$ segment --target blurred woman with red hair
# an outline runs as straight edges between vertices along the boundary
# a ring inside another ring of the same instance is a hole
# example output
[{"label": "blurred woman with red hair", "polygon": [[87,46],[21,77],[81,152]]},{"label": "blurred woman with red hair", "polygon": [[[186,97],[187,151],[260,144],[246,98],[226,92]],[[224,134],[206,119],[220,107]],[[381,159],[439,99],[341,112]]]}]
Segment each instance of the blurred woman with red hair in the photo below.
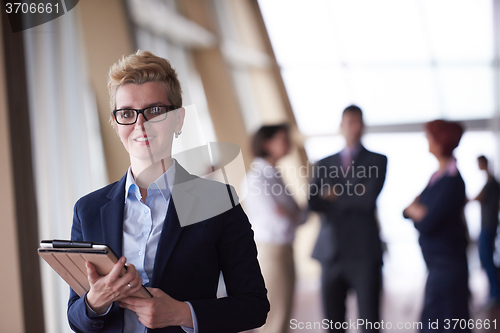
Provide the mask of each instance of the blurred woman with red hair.
[{"label": "blurred woman with red hair", "polygon": [[[435,156],[439,163],[439,169],[434,173],[425,189],[404,212],[404,216],[413,220],[415,227],[420,233],[419,241],[428,270],[428,277],[425,289],[424,307],[422,313],[423,332],[454,332],[454,320],[469,320],[468,299],[469,295],[468,282],[468,267],[466,254],[467,240],[467,230],[463,212],[466,201],[465,184],[456,166],[456,160],[453,156],[453,151],[458,145],[463,133],[463,128],[459,123],[440,120],[436,120],[426,124],[425,128],[429,145],[429,152]],[[438,327],[429,327],[430,323],[434,323],[438,320]],[[459,332],[471,332],[466,328]]]}]

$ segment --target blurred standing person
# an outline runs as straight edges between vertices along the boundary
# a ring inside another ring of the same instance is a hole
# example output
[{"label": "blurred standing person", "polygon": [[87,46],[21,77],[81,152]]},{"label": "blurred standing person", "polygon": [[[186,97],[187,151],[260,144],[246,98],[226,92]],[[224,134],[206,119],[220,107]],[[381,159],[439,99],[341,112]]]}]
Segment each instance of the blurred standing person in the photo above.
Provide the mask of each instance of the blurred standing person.
[{"label": "blurred standing person", "polygon": [[[464,130],[459,123],[440,120],[436,120],[426,124],[425,128],[431,154],[435,156],[439,163],[439,168],[432,176],[427,186],[424,190],[404,212],[404,216],[413,220],[415,227],[420,233],[419,241],[428,270],[428,276],[425,289],[424,304],[421,321],[423,325],[422,332],[450,332],[449,326],[453,327],[453,320],[469,320],[469,314],[468,299],[469,295],[468,282],[468,267],[466,254],[467,242],[467,229],[464,217],[464,207],[466,202],[465,185],[456,165],[456,160],[453,156],[453,151],[459,143]],[[438,327],[429,327],[429,323],[439,322]],[[471,332],[466,328],[460,332]]]},{"label": "blurred standing person", "polygon": [[[312,256],[321,262],[322,269],[322,296],[325,318],[340,323],[344,323],[346,309],[345,304],[348,291],[353,288],[357,294],[359,318],[375,324],[380,322],[379,306],[382,283],[381,269],[382,265],[382,248],[376,214],[376,201],[385,181],[387,162],[386,156],[369,151],[362,146],[361,139],[364,128],[362,109],[352,104],[343,111],[340,129],[346,141],[346,147],[340,152],[319,161],[314,167],[312,180],[310,187],[309,208],[321,215],[321,228]],[[372,326],[365,326],[362,332],[379,332]],[[344,332],[346,330],[330,327],[330,331]]]},{"label": "blurred standing person", "polygon": [[481,263],[487,274],[490,285],[489,300],[487,305],[491,305],[499,303],[499,288],[497,276],[497,270],[493,259],[495,248],[495,241],[497,233],[497,228],[499,223],[500,193],[500,185],[491,172],[488,166],[488,160],[484,155],[478,158],[478,165],[479,169],[486,172],[487,176],[487,182],[475,200],[479,201],[481,208],[481,230],[478,242],[479,254]]},{"label": "blurred standing person", "polygon": [[252,140],[252,151],[255,158],[248,173],[248,180],[249,190],[244,202],[251,223],[258,249],[258,257],[268,292],[271,309],[266,323],[258,332],[281,333],[286,333],[288,330],[293,300],[295,281],[295,269],[293,257],[293,243],[297,226],[305,222],[307,217],[307,212],[300,209],[282,180],[281,173],[276,167],[277,162],[288,154],[291,148],[288,125],[284,124],[279,125],[263,126],[256,132]]}]

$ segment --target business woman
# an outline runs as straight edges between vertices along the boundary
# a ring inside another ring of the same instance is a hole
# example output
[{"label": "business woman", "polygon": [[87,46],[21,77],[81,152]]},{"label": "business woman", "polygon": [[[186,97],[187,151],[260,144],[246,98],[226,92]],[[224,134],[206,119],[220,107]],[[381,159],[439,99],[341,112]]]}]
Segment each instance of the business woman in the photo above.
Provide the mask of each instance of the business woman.
[{"label": "business woman", "polygon": [[[71,327],[75,332],[144,332],[154,328],[156,332],[238,332],[264,325],[269,308],[263,279],[260,272],[252,229],[233,189],[227,185],[199,178],[190,174],[171,157],[172,142],[181,132],[185,114],[182,105],[181,88],[175,72],[168,61],[149,52],[139,52],[123,58],[111,67],[108,84],[112,109],[113,126],[130,156],[131,165],[126,175],[120,180],[81,198],[75,205],[72,232],[72,240],[107,243],[121,259],[107,276],[99,276],[92,264],[86,263],[90,291],[81,297],[71,290],[67,316]],[[221,271],[226,285],[227,297],[216,299],[217,287]],[[144,283],[154,298],[142,299],[131,297]],[[128,267],[126,274],[119,276],[124,264]]]},{"label": "business woman", "polygon": [[284,333],[288,332],[293,301],[295,282],[295,268],[293,254],[293,243],[297,227],[305,222],[307,217],[307,212],[299,207],[286,186],[277,167],[277,162],[288,154],[291,148],[288,125],[284,124],[263,126],[257,130],[252,139],[252,151],[255,158],[247,175],[248,187],[248,193],[243,203],[251,222],[258,248],[258,257],[266,284],[271,307],[266,324],[258,331],[262,333]]},{"label": "business woman", "polygon": [[[439,163],[439,169],[434,173],[425,189],[404,212],[404,216],[413,220],[415,227],[420,233],[419,241],[428,270],[428,276],[425,290],[424,305],[422,313],[423,332],[471,332],[467,327],[463,329],[453,328],[456,320],[469,320],[468,298],[469,294],[468,283],[468,267],[466,253],[467,243],[467,231],[463,210],[466,202],[465,185],[456,165],[456,160],[453,156],[453,151],[458,145],[464,130],[458,123],[440,120],[436,120],[426,124],[425,128],[431,154],[435,156]],[[438,321],[438,328],[431,328],[429,324]]]}]

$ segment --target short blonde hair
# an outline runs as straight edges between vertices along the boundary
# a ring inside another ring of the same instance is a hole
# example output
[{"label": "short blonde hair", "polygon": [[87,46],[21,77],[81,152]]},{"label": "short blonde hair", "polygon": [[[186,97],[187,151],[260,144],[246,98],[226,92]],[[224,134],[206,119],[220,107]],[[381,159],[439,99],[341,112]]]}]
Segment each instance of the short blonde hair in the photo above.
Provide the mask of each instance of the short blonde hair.
[{"label": "short blonde hair", "polygon": [[130,83],[137,84],[141,84],[149,82],[160,82],[164,84],[167,90],[168,100],[175,109],[182,107],[182,90],[176,72],[172,67],[169,61],[163,58],[159,57],[148,51],[143,51],[139,50],[134,54],[124,56],[117,62],[111,66],[109,73],[108,88],[110,99],[110,105],[111,111],[116,109],[116,90],[123,85]]}]

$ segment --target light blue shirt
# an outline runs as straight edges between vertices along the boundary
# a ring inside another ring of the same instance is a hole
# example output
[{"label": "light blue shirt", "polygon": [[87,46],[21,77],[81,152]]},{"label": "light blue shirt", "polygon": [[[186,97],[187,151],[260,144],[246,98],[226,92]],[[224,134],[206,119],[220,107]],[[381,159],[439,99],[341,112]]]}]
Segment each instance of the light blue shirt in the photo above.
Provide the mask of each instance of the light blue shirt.
[{"label": "light blue shirt", "polygon": [[[131,172],[131,167],[128,171],[125,188],[125,205],[123,231],[123,255],[127,258],[127,262],[134,265],[142,279],[144,285],[149,287],[152,277],[156,253],[167,212],[171,196],[171,188],[174,183],[175,171],[175,159],[169,169],[157,179],[149,185],[146,202],[144,203],[139,189]],[[146,330],[145,326],[139,321],[136,313],[125,308],[124,327],[124,332],[144,333]],[[191,304],[187,302],[190,307],[194,325],[194,329],[185,327],[181,327],[188,333],[197,333],[197,321]]]},{"label": "light blue shirt", "polygon": [[[176,161],[174,160],[171,167],[148,187],[146,202],[143,202],[139,187],[136,183],[130,168],[127,173],[125,188],[125,203],[123,229],[123,254],[127,259],[127,263],[133,264],[141,277],[144,285],[149,287],[153,272],[156,253],[167,212],[170,199],[172,186],[174,183]],[[146,332],[146,327],[139,321],[136,313],[126,308],[124,314],[124,333],[142,333]],[[186,302],[190,308],[193,320],[193,328],[181,327],[188,333],[198,333],[196,316],[190,303]],[[88,310],[92,311],[88,306]]]}]

